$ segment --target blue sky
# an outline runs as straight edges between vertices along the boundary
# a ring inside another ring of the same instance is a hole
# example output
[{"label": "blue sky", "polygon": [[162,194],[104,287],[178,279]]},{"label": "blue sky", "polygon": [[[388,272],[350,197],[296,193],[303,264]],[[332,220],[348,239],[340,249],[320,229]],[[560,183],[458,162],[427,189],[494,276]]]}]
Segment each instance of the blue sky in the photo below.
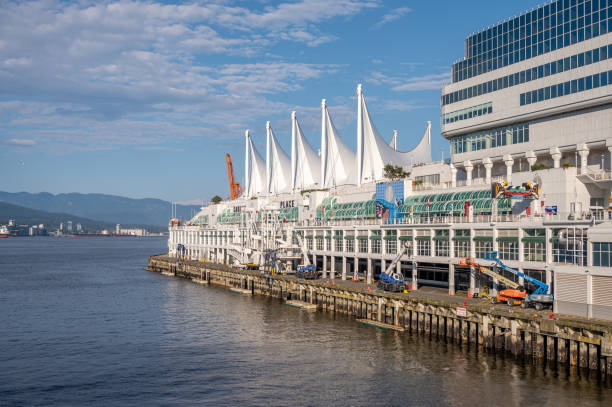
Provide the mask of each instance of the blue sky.
[{"label": "blue sky", "polygon": [[286,152],[290,153],[290,112],[295,109],[304,132],[316,150],[320,143],[320,100],[326,97],[332,118],[346,143],[354,148],[356,141],[356,85],[361,81],[372,118],[383,137],[390,139],[394,128],[399,130],[399,150],[410,150],[422,135],[428,119],[432,122],[433,159],[448,157],[448,144],[440,135],[440,86],[449,80],[452,62],[463,56],[465,37],[475,31],[540,4],[533,1],[494,2],[482,0],[450,1],[309,0],[267,1],[144,2],[140,1],[70,2],[51,0],[25,2],[0,0],[0,191],[95,192],[137,197],[153,197],[182,202],[206,200],[215,195],[229,196],[224,153],[231,152],[238,181],[243,182],[244,129],[249,128],[262,154],[265,150],[265,122],[269,119]]}]

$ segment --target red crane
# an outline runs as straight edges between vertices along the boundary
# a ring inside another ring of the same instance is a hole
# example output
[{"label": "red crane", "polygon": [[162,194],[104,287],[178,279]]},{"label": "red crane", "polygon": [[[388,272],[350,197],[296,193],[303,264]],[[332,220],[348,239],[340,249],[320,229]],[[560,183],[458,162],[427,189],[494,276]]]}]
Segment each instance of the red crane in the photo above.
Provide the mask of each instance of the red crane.
[{"label": "red crane", "polygon": [[231,156],[228,152],[226,156],[228,175],[230,190],[230,194],[231,200],[237,199],[240,195],[242,191],[241,189],[241,185],[235,181]]}]

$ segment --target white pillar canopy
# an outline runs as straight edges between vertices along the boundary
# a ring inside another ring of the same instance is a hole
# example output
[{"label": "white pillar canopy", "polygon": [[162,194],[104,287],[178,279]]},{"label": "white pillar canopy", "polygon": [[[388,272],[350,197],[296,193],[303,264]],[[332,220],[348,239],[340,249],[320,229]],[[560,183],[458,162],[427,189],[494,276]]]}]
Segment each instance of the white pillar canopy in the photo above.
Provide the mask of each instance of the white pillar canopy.
[{"label": "white pillar canopy", "polygon": [[581,159],[580,170],[580,174],[587,174],[588,162],[589,149],[588,146],[584,143],[582,143],[577,146],[577,150],[579,154]]},{"label": "white pillar canopy", "polygon": [[452,164],[450,165],[451,169],[451,185],[454,189],[457,185],[457,168]]},{"label": "white pillar canopy", "polygon": [[527,151],[525,155],[527,161],[529,165],[529,169],[531,170],[531,168],[537,161],[537,157],[534,151]]},{"label": "white pillar canopy", "polygon": [[471,187],[472,183],[473,164],[470,160],[466,160],[463,164],[467,175],[466,181],[466,185]]},{"label": "white pillar canopy", "polygon": [[553,167],[556,168],[560,168],[560,161],[562,157],[562,155],[558,147],[551,147],[549,151],[553,160]]},{"label": "white pillar canopy", "polygon": [[510,185],[512,182],[512,169],[514,162],[513,158],[509,155],[504,155],[503,158],[504,162],[506,166],[506,180]]},{"label": "white pillar canopy", "polygon": [[488,157],[487,157],[483,159],[483,164],[485,168],[485,173],[486,183],[491,183],[492,179],[491,171],[492,171],[493,164],[490,158]]}]

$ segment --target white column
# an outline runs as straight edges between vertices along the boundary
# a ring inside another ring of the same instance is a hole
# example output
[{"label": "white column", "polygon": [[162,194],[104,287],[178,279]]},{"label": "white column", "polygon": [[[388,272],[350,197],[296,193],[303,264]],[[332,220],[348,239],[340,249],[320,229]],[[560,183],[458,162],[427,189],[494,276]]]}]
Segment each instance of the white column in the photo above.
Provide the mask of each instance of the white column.
[{"label": "white column", "polygon": [[457,168],[452,164],[450,165],[451,171],[451,185],[454,189],[457,185]]},{"label": "white column", "polygon": [[485,172],[486,184],[490,184],[492,180],[491,169],[492,171],[493,164],[490,158],[488,157],[487,157],[483,159],[483,164],[485,168]]},{"label": "white column", "polygon": [[369,256],[367,259],[367,268],[366,283],[368,284],[372,284],[373,271],[372,268],[372,260]]},{"label": "white column", "polygon": [[353,278],[355,281],[359,281],[358,280],[359,274],[358,276],[359,270],[359,259],[358,257],[354,257],[353,272]]},{"label": "white column", "polygon": [[453,296],[454,294],[455,296],[455,265],[453,264],[449,264],[449,295]]},{"label": "white column", "polygon": [[342,275],[341,279],[344,280],[346,280],[347,272],[347,258],[346,256],[342,256]]},{"label": "white column", "polygon": [[506,182],[507,180],[509,184],[512,184],[512,167],[514,163],[514,162],[513,158],[509,155],[504,155],[503,159],[506,166]]},{"label": "white column", "polygon": [[472,184],[472,179],[473,165],[470,160],[466,160],[468,161],[464,161],[463,165],[467,175],[466,180],[466,184],[467,186],[471,186]]},{"label": "white column", "polygon": [[323,255],[322,257],[323,261],[323,277],[324,279],[327,278],[327,256]]},{"label": "white column", "polygon": [[584,142],[576,147],[581,159],[580,170],[580,174],[586,174],[587,172],[589,149]]},{"label": "white column", "polygon": [[357,186],[361,185],[362,170],[363,164],[362,162],[363,158],[363,127],[362,104],[362,91],[361,84],[358,84],[357,89],[357,99],[358,103],[357,108],[358,109],[357,114]]},{"label": "white column", "polygon": [[335,258],[334,256],[330,256],[331,263],[331,267],[330,278],[333,280],[335,277]]},{"label": "white column", "polygon": [[553,160],[553,167],[556,168],[560,168],[560,161],[562,157],[562,155],[558,147],[551,147],[549,151]]}]

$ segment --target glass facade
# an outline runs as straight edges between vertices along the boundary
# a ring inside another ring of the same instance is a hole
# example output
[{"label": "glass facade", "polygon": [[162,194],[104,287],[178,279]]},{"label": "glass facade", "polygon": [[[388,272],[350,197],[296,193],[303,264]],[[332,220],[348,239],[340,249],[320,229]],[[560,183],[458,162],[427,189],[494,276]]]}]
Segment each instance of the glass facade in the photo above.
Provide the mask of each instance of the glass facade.
[{"label": "glass facade", "polygon": [[453,64],[452,73],[452,82],[457,82],[506,66],[544,54],[612,31],[612,0],[556,0],[498,24],[468,37],[465,42],[466,54],[464,59]]},{"label": "glass facade", "polygon": [[477,117],[492,113],[493,111],[492,104],[493,103],[489,102],[487,103],[471,107],[448,113],[444,114],[442,117],[442,124],[447,124],[452,123],[463,120],[469,119],[473,117]]},{"label": "glass facade", "polygon": [[522,123],[516,125],[500,128],[489,129],[481,132],[473,133],[453,138],[451,141],[451,153],[455,154],[492,148],[508,145],[529,142],[529,123]]},{"label": "glass facade", "polygon": [[612,83],[612,70],[609,71],[598,73],[577,79],[545,87],[521,94],[520,97],[520,106],[541,102],[547,100],[556,98],[593,89],[606,86]]},{"label": "glass facade", "polygon": [[552,62],[544,64],[476,85],[446,94],[442,96],[442,105],[446,105],[493,92],[503,89],[560,73],[605,60],[612,56],[612,44],[594,49]]},{"label": "glass facade", "polygon": [[487,257],[488,254],[493,251],[493,244],[492,240],[488,241],[484,241],[480,240],[475,242],[475,254],[477,258],[483,258]]}]

